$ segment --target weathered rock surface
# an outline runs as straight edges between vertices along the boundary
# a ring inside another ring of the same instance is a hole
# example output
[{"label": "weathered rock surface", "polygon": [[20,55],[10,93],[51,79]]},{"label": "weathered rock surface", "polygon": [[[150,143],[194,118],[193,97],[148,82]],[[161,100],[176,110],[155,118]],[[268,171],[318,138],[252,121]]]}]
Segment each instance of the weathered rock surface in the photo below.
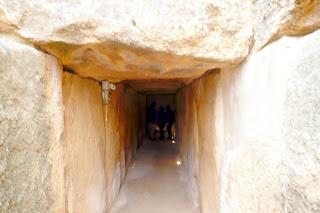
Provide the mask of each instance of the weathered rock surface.
[{"label": "weathered rock surface", "polygon": [[[247,0],[238,3],[229,0],[219,1],[208,1],[204,0],[191,2],[179,1],[172,2],[160,1],[128,1],[71,1],[67,2],[61,1],[51,1],[21,0],[10,2],[2,0],[1,4],[2,17],[2,29],[10,28],[7,26],[13,26],[19,34],[24,37],[46,42],[57,41],[73,44],[98,43],[98,42],[112,40],[160,51],[172,52],[178,55],[191,55],[195,57],[212,58],[221,60],[238,58],[246,55],[248,38],[252,35],[249,21],[251,1]],[[228,45],[235,47],[227,50]],[[241,14],[237,12],[241,10]]]},{"label": "weathered rock surface", "polygon": [[133,80],[125,81],[124,84],[135,89],[137,91],[144,94],[153,94],[151,93],[158,94],[174,94],[181,88],[185,86],[193,80],[191,79],[149,79],[147,80]]},{"label": "weathered rock surface", "polygon": [[309,33],[315,30],[320,28],[320,2],[316,0],[273,0],[269,1],[256,1],[255,4],[256,15],[255,18],[254,27],[255,31],[254,36],[255,43],[254,45],[254,49],[259,49],[264,46],[271,41],[275,40],[285,35],[299,35]]},{"label": "weathered rock surface", "polygon": [[73,1],[56,1],[18,0],[14,1],[0,0],[0,32],[15,34],[37,44],[39,48],[51,53],[61,60],[66,69],[73,70],[83,76],[90,77],[100,80],[106,79],[116,81],[131,79],[197,78],[207,70],[238,64],[247,56],[254,42],[255,49],[259,49],[270,41],[287,34],[298,34],[310,32],[320,27],[320,1],[277,0],[269,1],[234,0],[168,1],[89,1],[85,0]]},{"label": "weathered rock surface", "polygon": [[226,0],[222,1],[209,1],[205,0],[189,2],[181,1],[170,2],[166,1],[98,1],[53,1],[20,0],[13,2],[2,0],[0,4],[0,27],[1,31],[14,32],[37,43],[40,47],[60,58],[63,64],[72,68],[84,76],[89,76],[98,79],[106,79],[116,80],[142,78],[177,78],[185,75],[191,77],[199,76],[206,70],[227,64],[240,62],[248,53],[252,35],[252,23],[250,19],[252,14],[251,1],[247,0],[240,2]]},{"label": "weathered rock surface", "polygon": [[107,182],[107,203],[108,209],[110,208],[119,191],[120,186],[126,175],[126,170],[131,163],[136,151],[138,141],[138,135],[139,131],[142,131],[142,127],[138,125],[138,112],[141,107],[139,104],[141,96],[132,89],[119,84],[116,84],[117,89],[112,92],[112,97],[108,104],[104,105],[105,117],[106,138],[105,155],[105,171]]},{"label": "weathered rock surface", "polygon": [[223,127],[223,132],[219,132],[220,137],[224,138],[221,144],[224,158],[221,172],[222,194],[222,211],[227,212],[320,212],[320,195],[314,188],[320,184],[320,163],[319,152],[320,138],[319,131],[320,117],[319,108],[320,98],[319,94],[320,76],[319,44],[320,36],[320,31],[298,38],[286,37],[271,44],[249,57],[245,63],[235,70],[228,70],[222,71],[221,90],[223,105],[221,115],[223,119],[215,124]]},{"label": "weathered rock surface", "polygon": [[[320,62],[319,58],[320,48],[320,30],[310,34],[299,38],[285,37],[265,47],[251,56],[238,68],[221,70],[219,77],[212,75],[201,78],[182,90],[178,93],[179,127],[181,139],[181,152],[189,173],[191,186],[198,185],[199,189],[201,211],[211,213],[213,208],[224,212],[320,212],[320,196],[317,187],[320,183],[320,160],[319,156],[320,134],[320,113],[319,109],[320,99]],[[216,193],[221,195],[217,198],[213,198]]]},{"label": "weathered rock surface", "polygon": [[93,212],[102,213],[106,211],[107,205],[106,180],[104,162],[105,149],[105,132],[103,106],[101,95],[101,85],[97,81],[82,78],[76,75],[65,72],[63,80],[63,101],[65,108],[65,126],[62,139],[64,148],[66,167],[66,199],[68,212]]},{"label": "weathered rock surface", "polygon": [[178,114],[178,136],[179,148],[182,156],[183,164],[186,170],[189,189],[199,206],[202,213],[219,212],[220,188],[219,178],[220,180],[219,165],[220,161],[219,154],[218,142],[213,124],[216,117],[214,108],[215,106],[216,93],[219,77],[219,73],[218,71],[197,80],[187,87],[180,90],[177,96],[177,100],[178,106],[177,110]]},{"label": "weathered rock surface", "polygon": [[61,89],[61,81],[62,67],[54,57],[44,54],[29,46],[13,41],[8,38],[0,38],[0,59],[1,63],[0,70],[0,212],[64,212],[64,166],[60,139],[63,128],[63,113]]},{"label": "weathered rock surface", "polygon": [[124,107],[125,101],[124,96],[124,87],[118,83],[116,90],[112,93],[112,97],[108,104],[103,106],[105,117],[105,134],[106,140],[104,161],[105,163],[106,185],[107,197],[107,207],[109,210],[117,196],[120,189],[121,183],[123,182],[126,175],[125,152],[125,147],[126,133],[124,123],[126,121],[130,122],[130,120],[126,118],[124,111]]},{"label": "weathered rock surface", "polygon": [[63,143],[66,168],[66,199],[68,212],[99,212],[103,213],[109,209],[118,193],[121,184],[126,174],[126,169],[130,164],[135,153],[137,145],[139,127],[138,124],[139,95],[131,88],[125,88],[122,84],[117,84],[116,89],[110,96],[112,97],[106,105],[102,103],[100,83],[91,79],[82,78],[74,74],[65,72],[63,80],[63,100],[65,108],[65,126],[62,139]]},{"label": "weathered rock surface", "polygon": [[[76,0],[67,1],[0,0],[0,160],[0,212],[66,212],[104,212],[111,205],[124,178],[126,169],[135,154],[139,125],[136,118],[141,97],[133,90],[119,86],[108,106],[102,106],[100,86],[98,82],[65,73],[64,94],[66,113],[64,122],[61,100],[61,66],[54,57],[40,52],[29,46],[11,40],[5,37],[13,36],[55,56],[61,61],[65,70],[98,80],[108,79],[112,81],[157,79],[152,81],[129,81],[128,85],[132,85],[142,91],[164,91],[169,88],[173,91],[209,70],[211,74],[194,82],[188,87],[181,90],[178,95],[180,117],[181,153],[187,167],[190,189],[199,200],[202,212],[220,211],[225,212],[320,212],[320,198],[317,189],[320,184],[319,131],[319,77],[319,47],[320,31],[300,38],[284,38],[267,46],[271,42],[285,35],[298,35],[312,32],[320,27],[320,2],[313,0],[274,0],[268,1],[236,0],[168,1],[99,1]],[[59,143],[65,121],[66,127],[64,133],[64,151]],[[237,68],[232,67],[246,58],[251,50],[249,58]],[[165,79],[175,79],[169,82],[163,83]]]},{"label": "weathered rock surface", "polygon": [[320,104],[320,34],[320,30],[301,39],[288,39],[287,43],[296,43],[290,50],[289,59],[292,69],[286,87],[286,96],[284,108],[284,122],[282,128],[283,138],[286,143],[287,153],[286,157],[287,159],[286,164],[288,171],[288,190],[287,194],[288,198],[288,208],[289,212],[320,212],[320,193],[317,189],[320,184]]}]

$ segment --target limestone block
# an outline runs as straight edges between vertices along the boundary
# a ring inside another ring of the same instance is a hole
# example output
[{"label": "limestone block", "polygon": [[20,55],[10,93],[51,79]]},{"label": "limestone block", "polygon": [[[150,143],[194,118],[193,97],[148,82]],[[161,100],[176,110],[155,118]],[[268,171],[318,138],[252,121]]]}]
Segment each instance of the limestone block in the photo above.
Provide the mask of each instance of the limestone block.
[{"label": "limestone block", "polygon": [[[319,154],[320,136],[320,113],[319,109],[320,97],[320,74],[319,70],[320,64],[319,56],[320,50],[320,30],[302,37],[285,37],[250,55],[246,61],[237,68],[220,70],[218,77],[207,75],[193,82],[178,93],[179,136],[180,150],[187,173],[189,184],[193,186],[195,181],[198,188],[200,209],[205,212],[219,211],[223,213],[236,212],[319,212],[320,197],[317,189],[320,184],[319,174],[320,162]],[[198,190],[190,190],[196,194]]]},{"label": "limestone block", "polygon": [[178,139],[184,167],[186,171],[186,180],[188,183],[189,191],[194,198],[197,199],[195,205],[199,205],[201,212],[206,213],[215,212],[219,211],[219,197],[220,185],[219,181],[220,177],[219,168],[219,153],[217,147],[217,143],[214,125],[215,116],[214,107],[215,109],[216,89],[217,83],[219,79],[219,72],[217,71],[195,81],[188,87],[181,90],[178,94],[178,131],[179,129]]},{"label": "limestone block", "polygon": [[127,88],[121,84],[117,84],[115,90],[111,91],[108,104],[103,104],[100,83],[91,79],[82,78],[74,74],[64,72],[63,87],[63,98],[65,109],[65,126],[63,136],[64,153],[66,164],[66,188],[67,194],[66,198],[69,212],[105,212],[111,207],[117,195],[126,174],[126,169],[131,162],[137,146],[138,95],[132,88]]},{"label": "limestone block", "polygon": [[[121,185],[126,175],[126,172],[132,161],[136,151],[137,147],[139,129],[138,124],[139,118],[138,111],[140,106],[139,101],[142,95],[137,93],[136,91],[119,83],[116,86],[116,90],[111,92],[111,98],[108,104],[104,105],[106,138],[105,153],[105,166],[107,198],[107,207],[110,208],[118,194]],[[145,99],[143,99],[143,104],[145,104]]]},{"label": "limestone block", "polygon": [[105,156],[105,169],[106,179],[107,201],[107,206],[109,210],[119,191],[121,183],[124,180],[126,168],[125,167],[124,138],[126,137],[125,132],[125,127],[122,122],[127,122],[131,121],[124,115],[124,87],[120,84],[116,84],[116,90],[112,92],[110,102],[106,105],[104,105],[105,121],[105,133],[106,137]]},{"label": "limestone block", "polygon": [[254,213],[259,212],[263,213],[274,212],[285,212],[286,194],[286,174],[285,167],[283,163],[284,153],[281,148],[269,141],[264,144],[250,144],[240,145],[226,152],[222,160],[224,163],[221,173],[221,195],[220,212],[232,212],[239,213],[250,212]]},{"label": "limestone block", "polygon": [[255,15],[254,28],[255,29],[254,38],[255,42],[254,47],[256,50],[261,48],[271,41],[278,39],[285,35],[299,35],[309,33],[315,30],[320,28],[320,2],[315,0],[270,0],[268,1],[256,1],[255,3],[256,17]]},{"label": "limestone block", "polygon": [[8,38],[0,37],[0,44],[0,143],[0,212],[64,212],[64,164],[60,139],[63,129],[63,112],[61,90],[61,77],[62,67],[54,57],[41,53],[32,47],[19,43]]},{"label": "limestone block", "polygon": [[11,1],[0,0],[0,32],[15,34],[28,40],[59,58],[68,69],[72,69],[81,75],[99,80],[107,80],[120,81],[125,79],[176,78],[197,78],[206,71],[217,67],[221,68],[238,64],[245,59],[254,43],[255,51],[272,41],[284,35],[300,34],[311,32],[320,27],[320,1],[281,0],[263,1],[244,0],[240,1],[233,0],[169,1],[145,1],[137,0],[133,1],[75,0],[66,2],[61,0],[56,1],[20,0]]},{"label": "limestone block", "polygon": [[290,61],[292,61],[292,71],[288,79],[286,90],[286,96],[284,110],[283,137],[286,143],[287,150],[286,161],[286,166],[288,170],[288,193],[288,212],[310,212],[315,213],[320,211],[320,194],[318,189],[320,184],[320,91],[320,30],[300,39],[292,39],[292,43],[296,41],[296,48],[292,50],[293,54]]},{"label": "limestone block", "polygon": [[188,96],[192,97],[192,93],[187,89],[181,89],[177,94],[177,111],[176,109],[177,117],[177,139],[176,141],[179,145],[179,149],[181,157],[182,163],[185,173],[185,180],[188,184],[187,185],[187,189],[194,202],[194,206],[199,207],[200,198],[199,195],[199,157],[199,148],[197,114],[194,109],[195,109],[195,101],[191,100]]},{"label": "limestone block", "polygon": [[217,66],[223,66],[238,63],[247,56],[252,40],[252,5],[251,0],[236,1],[232,0],[170,1],[107,1],[103,0],[93,1],[84,0],[76,1],[54,1],[20,0],[14,1],[0,0],[0,28],[1,32],[14,33],[25,38],[58,57],[62,62],[82,75],[93,77],[100,80],[105,79],[118,80],[140,78],[178,78],[182,76],[196,77]]},{"label": "limestone block", "polygon": [[[54,1],[19,0],[12,2],[2,0],[0,5],[2,25],[13,25],[19,34],[24,37],[44,41],[59,41],[72,44],[95,43],[105,40],[113,40],[148,48],[159,51],[169,51],[181,55],[191,55],[195,57],[213,58],[221,60],[237,58],[246,55],[248,38],[252,35],[249,21],[251,9],[251,1],[245,0],[239,2],[227,0],[219,1],[208,1],[204,0],[187,2],[182,0],[173,2],[163,1],[100,1]],[[231,45],[236,48],[225,49]]]},{"label": "limestone block", "polygon": [[63,77],[63,101],[65,108],[65,126],[62,139],[63,143],[66,166],[66,199],[68,212],[101,213],[105,212],[107,200],[104,155],[109,153],[105,153],[105,134],[104,117],[101,90],[101,86],[99,82],[89,79],[85,79],[73,74],[64,72]]},{"label": "limestone block", "polygon": [[285,37],[267,46],[247,59],[245,63],[235,70],[223,70],[221,85],[222,89],[224,106],[222,111],[224,131],[217,134],[222,135],[223,156],[221,180],[221,212],[320,212],[320,198],[317,187],[320,183],[320,175],[319,170],[320,166],[319,149],[320,140],[319,129],[320,118],[319,108],[320,98],[319,94],[320,76],[319,44],[320,36],[320,31],[298,38]]}]

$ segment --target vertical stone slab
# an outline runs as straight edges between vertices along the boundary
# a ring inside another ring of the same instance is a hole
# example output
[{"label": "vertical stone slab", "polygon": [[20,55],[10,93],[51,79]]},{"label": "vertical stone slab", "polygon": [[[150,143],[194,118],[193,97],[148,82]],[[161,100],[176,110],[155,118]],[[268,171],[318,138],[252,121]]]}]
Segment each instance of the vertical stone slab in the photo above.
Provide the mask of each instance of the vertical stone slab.
[{"label": "vertical stone slab", "polygon": [[136,152],[138,135],[138,109],[139,105],[138,103],[139,97],[136,91],[129,87],[126,87],[124,93],[125,91],[124,98],[124,109],[122,113],[126,114],[125,115],[126,122],[124,123],[125,127],[125,163],[127,169],[131,163],[134,156]]},{"label": "vertical stone slab", "polygon": [[106,144],[105,149],[105,166],[107,198],[107,206],[109,210],[118,193],[122,182],[125,176],[125,155],[124,151],[125,135],[125,127],[124,122],[128,121],[123,111],[124,107],[124,87],[120,84],[116,84],[116,90],[112,92],[112,97],[109,101],[107,105],[104,105],[105,115]]},{"label": "vertical stone slab", "polygon": [[67,211],[71,213],[102,213],[106,211],[107,196],[106,192],[105,167],[104,159],[105,151],[105,129],[102,98],[101,93],[101,86],[99,82],[90,79],[82,78],[76,75],[65,72],[63,75],[63,101],[65,108],[65,126],[63,136],[63,144],[65,153],[66,171],[66,191]]},{"label": "vertical stone slab", "polygon": [[320,58],[320,30],[302,37],[285,37],[267,46],[260,51],[250,56],[241,66],[234,70],[224,70],[221,85],[223,96],[223,116],[222,123],[224,127],[223,138],[220,142],[223,148],[222,156],[221,195],[221,212],[320,212],[320,196],[318,188],[320,181],[320,132],[320,113],[319,109],[320,99]]},{"label": "vertical stone slab", "polygon": [[40,52],[32,47],[22,44],[7,38],[0,38],[0,152],[0,212],[64,212],[64,195],[63,172],[64,168],[60,140],[63,128],[63,114],[61,100],[61,67],[55,58]]},{"label": "vertical stone slab", "polygon": [[182,159],[183,164],[182,164],[185,170],[186,179],[188,188],[187,189],[194,202],[194,206],[198,207],[200,202],[199,193],[198,180],[199,182],[199,158],[198,160],[199,152],[198,128],[197,117],[196,109],[195,111],[196,106],[195,102],[192,97],[193,97],[192,88],[188,87],[181,90],[177,93],[177,132],[177,142],[179,145],[179,149],[180,155]]},{"label": "vertical stone slab", "polygon": [[[253,54],[238,68],[222,70],[219,78],[205,76],[195,81],[178,93],[179,125],[179,137],[180,149],[185,166],[188,172],[189,183],[195,182],[199,189],[199,197],[201,212],[210,212],[214,211],[223,213],[248,212],[320,212],[320,195],[318,190],[320,183],[320,80],[320,30],[302,37],[285,37],[265,47],[260,51]],[[198,163],[199,168],[195,169]]]},{"label": "vertical stone slab", "polygon": [[124,180],[126,173],[126,171],[132,160],[136,151],[137,146],[138,130],[139,98],[142,99],[142,96],[140,95],[134,90],[119,83],[116,85],[116,89],[111,93],[111,97],[108,103],[104,105],[106,138],[105,153],[105,166],[107,198],[107,207],[109,210],[118,194],[121,185]]},{"label": "vertical stone slab", "polygon": [[320,125],[320,30],[299,39],[291,39],[295,44],[291,51],[290,57],[291,65],[290,74],[288,78],[286,90],[286,96],[284,110],[284,122],[282,130],[282,134],[287,148],[286,162],[288,189],[287,194],[288,212],[304,212],[313,213],[320,212]]},{"label": "vertical stone slab", "polygon": [[219,178],[220,174],[219,167],[219,155],[216,137],[216,130],[214,124],[216,115],[215,111],[215,107],[217,88],[217,84],[219,80],[219,71],[205,76],[195,81],[187,87],[182,89],[178,94],[178,123],[179,131],[178,140],[180,147],[180,152],[182,156],[184,167],[186,171],[189,191],[196,200],[195,205],[200,207],[200,211],[204,213],[215,212],[219,212],[219,195],[220,187]]}]

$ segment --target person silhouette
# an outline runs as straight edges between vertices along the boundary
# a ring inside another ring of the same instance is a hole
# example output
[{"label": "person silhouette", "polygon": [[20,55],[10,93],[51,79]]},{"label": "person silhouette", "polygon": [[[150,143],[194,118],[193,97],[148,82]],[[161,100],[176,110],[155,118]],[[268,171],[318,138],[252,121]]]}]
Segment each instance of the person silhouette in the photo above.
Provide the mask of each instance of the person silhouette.
[{"label": "person silhouette", "polygon": [[156,108],[157,104],[155,102],[151,102],[153,103],[148,107],[146,116],[147,130],[147,137],[151,140],[155,140],[155,128],[154,128],[156,124],[156,119],[157,113]]},{"label": "person silhouette", "polygon": [[175,120],[175,114],[173,110],[171,109],[170,105],[167,105],[166,108],[166,121],[167,125],[168,137],[169,140],[173,139],[172,134],[172,125],[174,124]]},{"label": "person silhouette", "polygon": [[164,140],[164,128],[166,124],[166,117],[165,108],[164,106],[160,106],[157,116],[157,121],[160,131],[160,140]]}]

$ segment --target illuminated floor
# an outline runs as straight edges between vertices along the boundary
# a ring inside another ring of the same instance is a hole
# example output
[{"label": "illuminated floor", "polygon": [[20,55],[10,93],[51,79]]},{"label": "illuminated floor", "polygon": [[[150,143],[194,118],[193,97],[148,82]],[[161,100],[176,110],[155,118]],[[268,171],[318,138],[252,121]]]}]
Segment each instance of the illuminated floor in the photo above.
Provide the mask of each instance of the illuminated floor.
[{"label": "illuminated floor", "polygon": [[177,165],[177,149],[176,144],[172,144],[171,141],[159,141],[153,142],[147,141],[143,147],[137,154],[133,164],[128,171],[127,177],[120,191],[120,193],[110,213],[193,213],[197,212],[194,207],[188,195],[186,184],[183,179],[182,176],[181,166]]}]

